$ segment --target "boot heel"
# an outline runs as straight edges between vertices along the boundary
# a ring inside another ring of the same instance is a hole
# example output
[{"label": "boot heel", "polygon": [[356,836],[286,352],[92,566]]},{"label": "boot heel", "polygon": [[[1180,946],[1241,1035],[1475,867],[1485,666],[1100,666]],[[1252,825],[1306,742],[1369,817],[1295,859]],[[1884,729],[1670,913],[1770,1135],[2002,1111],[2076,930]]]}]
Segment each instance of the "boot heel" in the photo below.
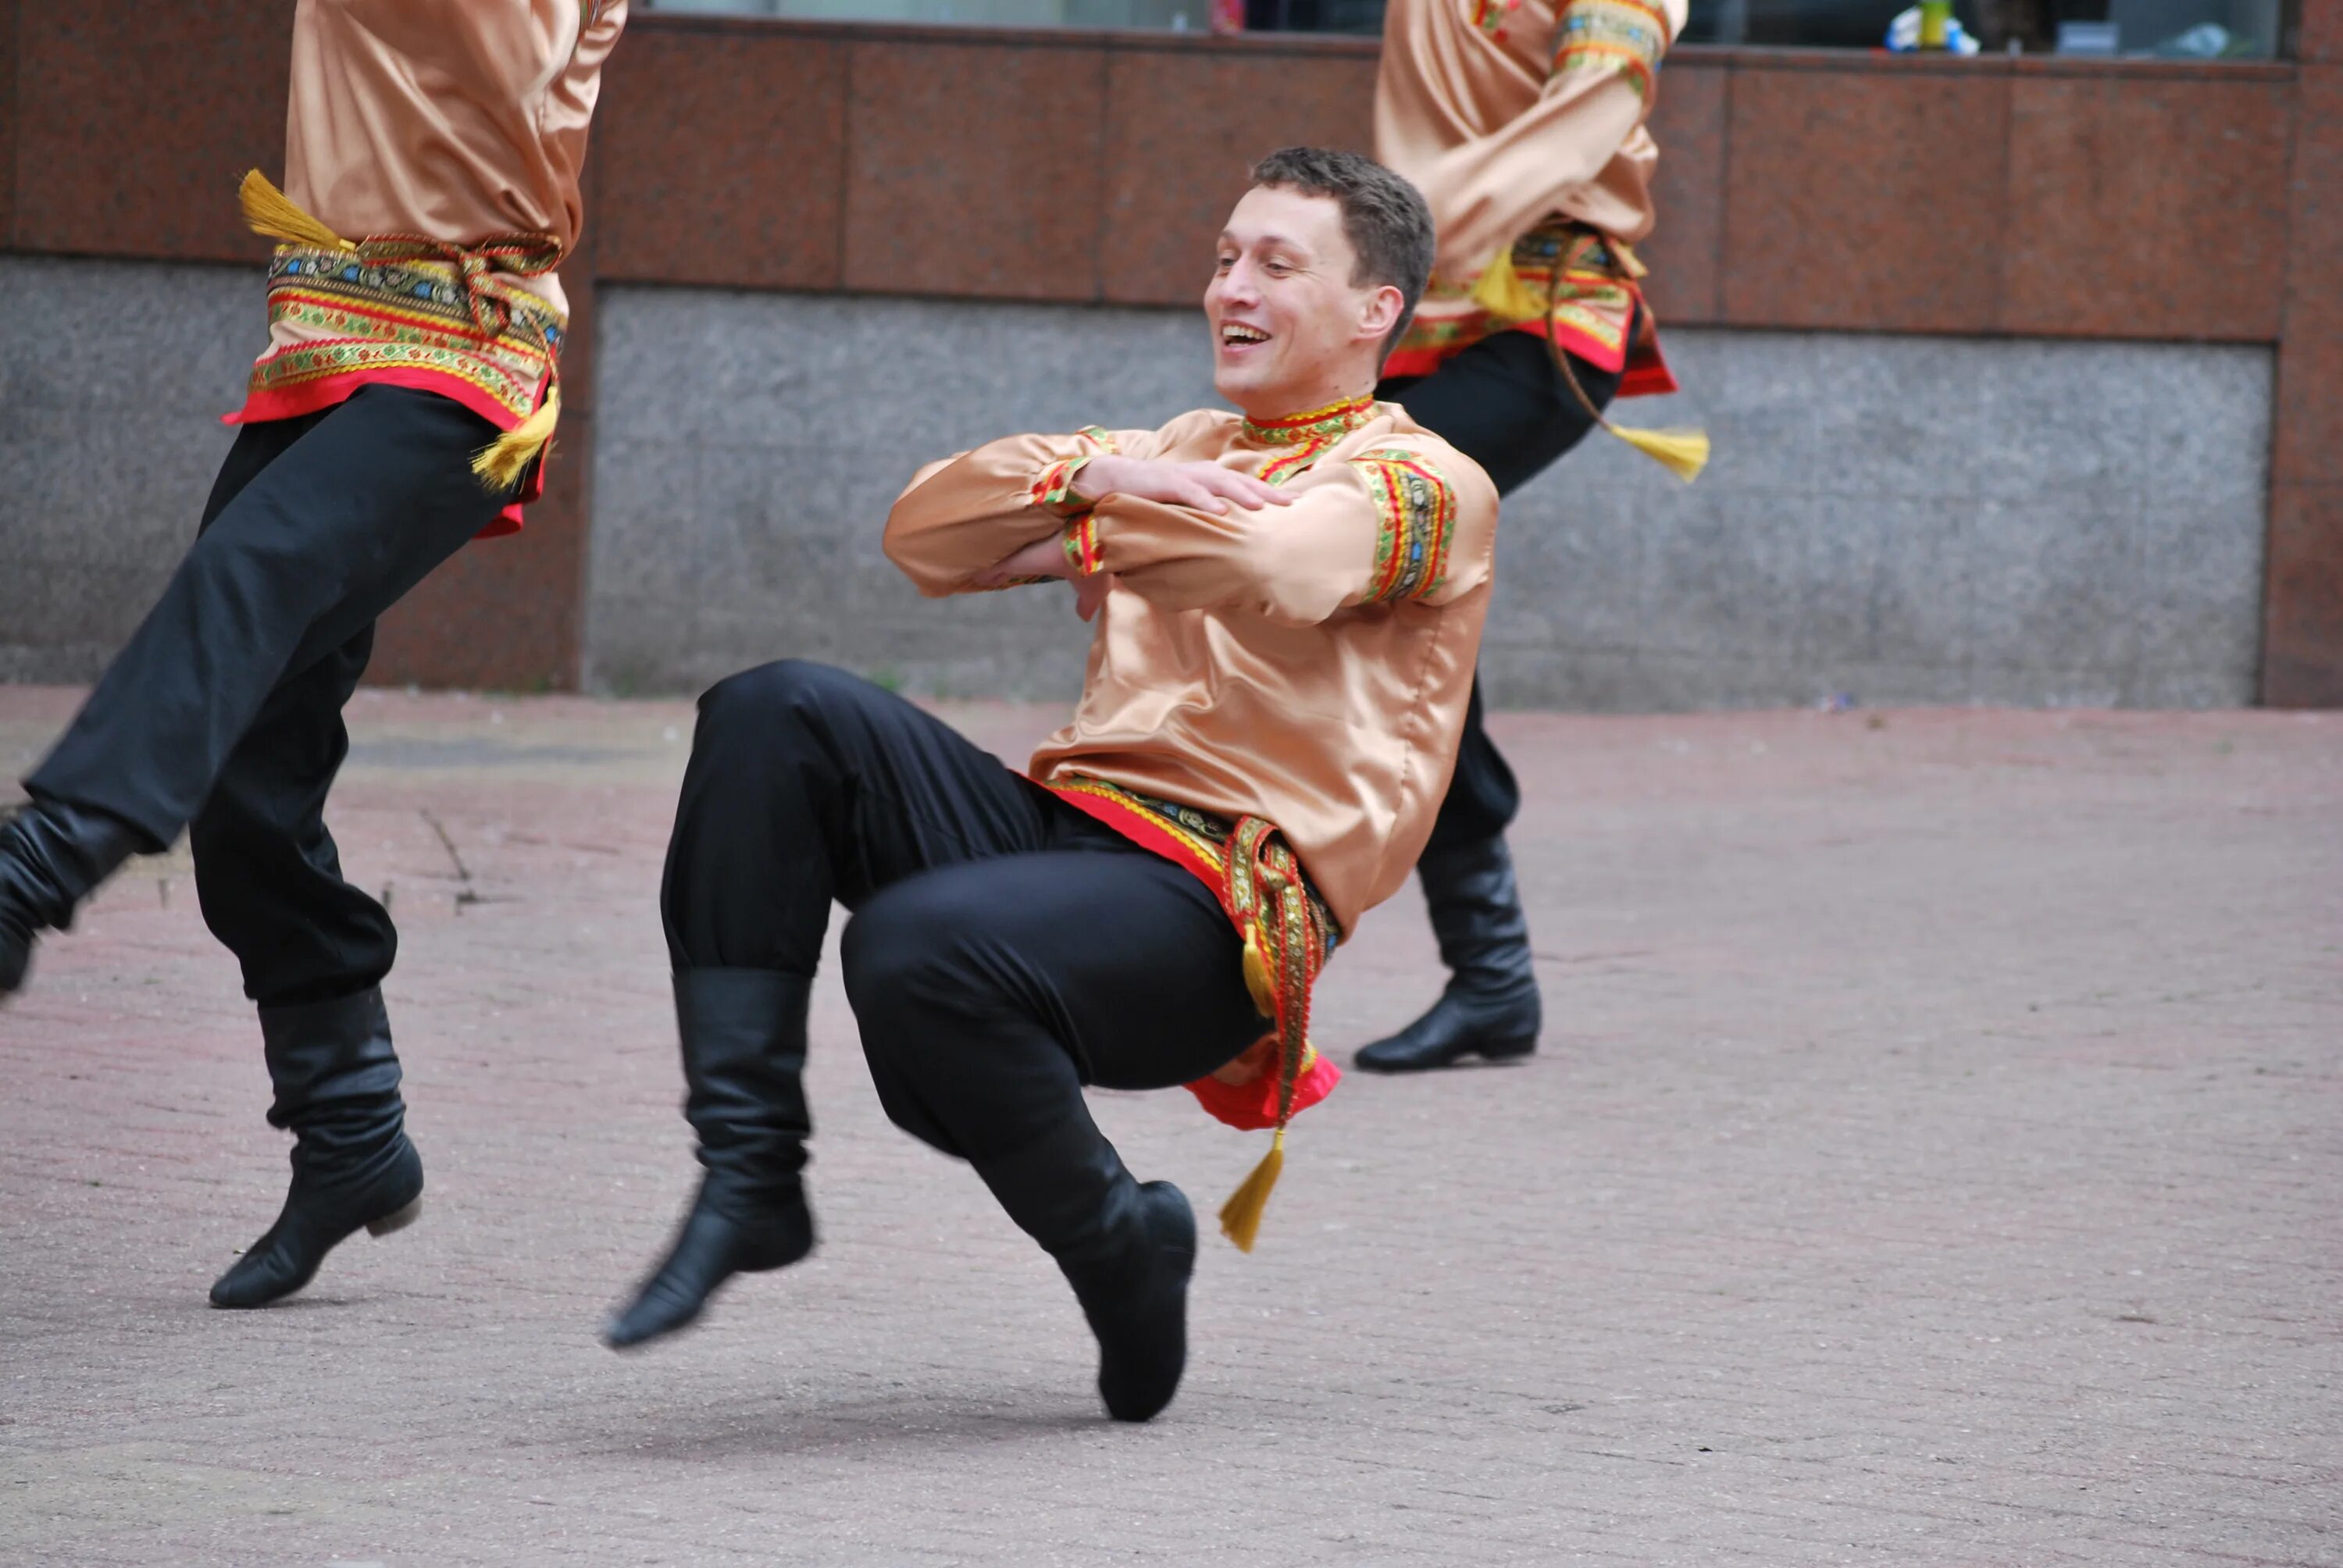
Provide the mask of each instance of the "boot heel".
[{"label": "boot heel", "polygon": [[1516,1060],[1530,1056],[1535,1051],[1537,1041],[1534,1036],[1530,1038],[1482,1044],[1472,1048],[1488,1061]]},{"label": "boot heel", "polygon": [[422,1207],[422,1199],[418,1196],[399,1209],[382,1218],[367,1222],[365,1228],[371,1237],[381,1238],[400,1231],[415,1222],[419,1217]]}]

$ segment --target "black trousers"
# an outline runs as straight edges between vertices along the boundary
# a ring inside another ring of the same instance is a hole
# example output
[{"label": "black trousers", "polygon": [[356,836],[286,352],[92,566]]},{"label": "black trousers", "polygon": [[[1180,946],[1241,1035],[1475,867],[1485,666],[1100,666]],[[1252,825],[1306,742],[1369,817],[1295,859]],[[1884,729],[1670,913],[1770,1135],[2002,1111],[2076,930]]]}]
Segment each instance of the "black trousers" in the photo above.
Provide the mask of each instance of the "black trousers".
[{"label": "black trousers", "polygon": [[344,881],[322,807],[348,745],[340,712],[367,664],[376,619],[492,519],[503,505],[469,470],[471,455],[496,437],[489,421],[436,394],[374,385],[320,414],[243,427],[216,478],[197,538],[150,612],[46,759],[25,782],[31,796],[102,810],[135,826],[157,850],[188,829],[201,907],[211,931],[239,958],[248,997],[268,1008],[358,993],[380,981],[396,957],[396,931],[381,905]]},{"label": "black trousers", "polygon": [[[1497,332],[1456,355],[1429,376],[1388,378],[1378,387],[1377,397],[1402,404],[1411,417],[1483,466],[1502,496],[1513,493],[1579,443],[1596,423],[1562,379],[1547,343],[1524,332]],[[1502,835],[1519,809],[1521,790],[1512,770],[1483,729],[1483,699],[1476,677],[1452,783],[1426,847],[1427,853]],[[1600,370],[1574,356],[1571,361],[1577,383],[1598,410],[1606,407],[1618,389],[1620,374]]]},{"label": "black trousers", "polygon": [[1197,1079],[1232,1060],[1268,1030],[1242,980],[1241,944],[1212,893],[1189,870],[1136,846],[1023,778],[905,699],[826,665],[782,660],[726,678],[703,696],[666,868],[662,909],[673,966],[768,969],[811,975],[818,962],[833,899],[852,911],[841,940],[844,979],[883,1108],[898,1125],[946,1153],[981,1162],[1027,1149],[1083,1111],[1082,1085],[1156,1090]]}]

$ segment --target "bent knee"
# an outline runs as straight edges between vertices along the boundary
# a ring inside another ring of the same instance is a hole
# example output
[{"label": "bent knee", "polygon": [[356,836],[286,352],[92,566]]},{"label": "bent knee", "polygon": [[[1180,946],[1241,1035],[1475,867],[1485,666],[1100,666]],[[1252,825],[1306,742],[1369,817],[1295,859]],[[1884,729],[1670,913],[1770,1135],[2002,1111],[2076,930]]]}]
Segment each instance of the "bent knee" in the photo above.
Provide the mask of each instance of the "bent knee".
[{"label": "bent knee", "polygon": [[770,719],[778,713],[820,705],[859,683],[858,678],[843,670],[814,661],[789,658],[740,671],[714,683],[701,697],[699,705],[704,718],[720,722],[746,719]]},{"label": "bent knee", "polygon": [[851,916],[840,936],[841,970],[850,1001],[864,1023],[884,1020],[911,1020],[962,1013],[974,1000],[972,984],[985,967],[975,950],[982,946],[981,912],[970,910],[952,885],[960,879],[930,873],[897,883],[877,893]]}]

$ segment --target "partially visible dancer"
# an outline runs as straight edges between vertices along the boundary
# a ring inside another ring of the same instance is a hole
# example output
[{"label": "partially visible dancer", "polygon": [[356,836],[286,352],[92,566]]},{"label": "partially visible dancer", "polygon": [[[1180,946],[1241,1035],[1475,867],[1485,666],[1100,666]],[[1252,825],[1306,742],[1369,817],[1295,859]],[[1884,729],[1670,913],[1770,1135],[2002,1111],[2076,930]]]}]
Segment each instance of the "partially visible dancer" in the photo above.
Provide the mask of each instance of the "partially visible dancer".
[{"label": "partially visible dancer", "polygon": [[0,830],[0,994],[23,985],[37,933],[68,927],[76,906],[131,853],[159,851],[187,830],[205,921],[240,962],[275,1095],[267,1121],[294,1133],[291,1186],[278,1219],[211,1288],[216,1307],[258,1307],[302,1288],[332,1248],[356,1231],[392,1232],[418,1214],[424,1171],[404,1129],[400,1076],[379,986],[394,961],[397,934],[385,909],[343,879],[322,809],[348,745],[341,712],[367,663],[377,618],[475,536],[511,531],[541,489],[543,448],[559,414],[556,381],[567,304],[555,270],[582,227],[578,177],[602,67],[623,26],[628,0],[301,0],[295,9],[285,193],[247,176],[244,207],[256,231],[282,240],[269,266],[268,335],[195,542],[155,606],[25,788],[32,803]]},{"label": "partially visible dancer", "polygon": [[678,1238],[606,1337],[631,1346],[688,1324],[731,1274],[782,1268],[809,1252],[815,1234],[800,1177],[810,1126],[802,1088],[808,998],[834,900],[853,912],[840,942],[845,983],[882,1106],[899,1127],[971,1165],[1012,1220],[1058,1261],[1101,1344],[1099,1390],[1115,1419],[1143,1422],[1172,1400],[1186,1360],[1185,1302],[1196,1237],[1190,1203],[1170,1182],[1138,1183],[1087,1111],[1082,1089],[1193,1087],[1209,1105],[1252,1083],[1253,1126],[1277,1126],[1281,1141],[1221,1215],[1225,1232],[1249,1247],[1292,1112],[1307,1099],[1309,985],[1336,940],[1403,881],[1432,824],[1463,724],[1488,592],[1497,498],[1478,467],[1371,390],[1430,268],[1431,217],[1411,186],[1358,155],[1290,148],[1263,160],[1227,223],[1205,299],[1219,392],[1242,412],[1193,411],[1156,430],[1013,436],[921,469],[888,518],[887,553],[930,597],[1065,577],[1096,626],[1081,705],[1021,776],[906,700],[839,670],[791,660],[732,676],[703,697],[661,894],[701,1186]]},{"label": "partially visible dancer", "polygon": [[[1503,496],[1527,483],[1595,428],[1614,397],[1674,391],[1638,283],[1644,271],[1630,249],[1654,228],[1650,183],[1658,153],[1646,126],[1662,55],[1685,19],[1684,0],[1390,0],[1374,111],[1377,157],[1424,192],[1439,234],[1433,279],[1377,391],[1483,466]],[[1504,831],[1519,809],[1520,789],[1511,768],[1486,734],[1476,679],[1453,780],[1417,869],[1450,980],[1434,1006],[1399,1032],[1361,1050],[1356,1065],[1385,1073],[1447,1067],[1467,1057],[1519,1058],[1535,1050],[1543,1018],[1523,905]],[[1705,437],[1614,429],[1689,479],[1705,456]]]}]

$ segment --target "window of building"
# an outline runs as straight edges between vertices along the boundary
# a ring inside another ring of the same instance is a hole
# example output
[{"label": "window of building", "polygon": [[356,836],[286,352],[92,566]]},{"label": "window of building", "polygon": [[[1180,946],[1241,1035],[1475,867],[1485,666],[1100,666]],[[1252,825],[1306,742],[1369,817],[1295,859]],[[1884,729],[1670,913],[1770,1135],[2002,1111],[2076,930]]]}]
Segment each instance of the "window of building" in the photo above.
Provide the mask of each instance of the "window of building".
[{"label": "window of building", "polygon": [[[2183,59],[2269,59],[2282,54],[2298,0],[1955,0],[1954,15],[1974,50]],[[1128,27],[1204,31],[1242,15],[1245,31],[1375,35],[1380,30],[1384,0],[643,0],[649,8],[665,11],[813,19],[1032,26]],[[1884,46],[1897,18],[1914,0],[1692,0],[1683,42],[1701,44],[1874,49]]]}]

